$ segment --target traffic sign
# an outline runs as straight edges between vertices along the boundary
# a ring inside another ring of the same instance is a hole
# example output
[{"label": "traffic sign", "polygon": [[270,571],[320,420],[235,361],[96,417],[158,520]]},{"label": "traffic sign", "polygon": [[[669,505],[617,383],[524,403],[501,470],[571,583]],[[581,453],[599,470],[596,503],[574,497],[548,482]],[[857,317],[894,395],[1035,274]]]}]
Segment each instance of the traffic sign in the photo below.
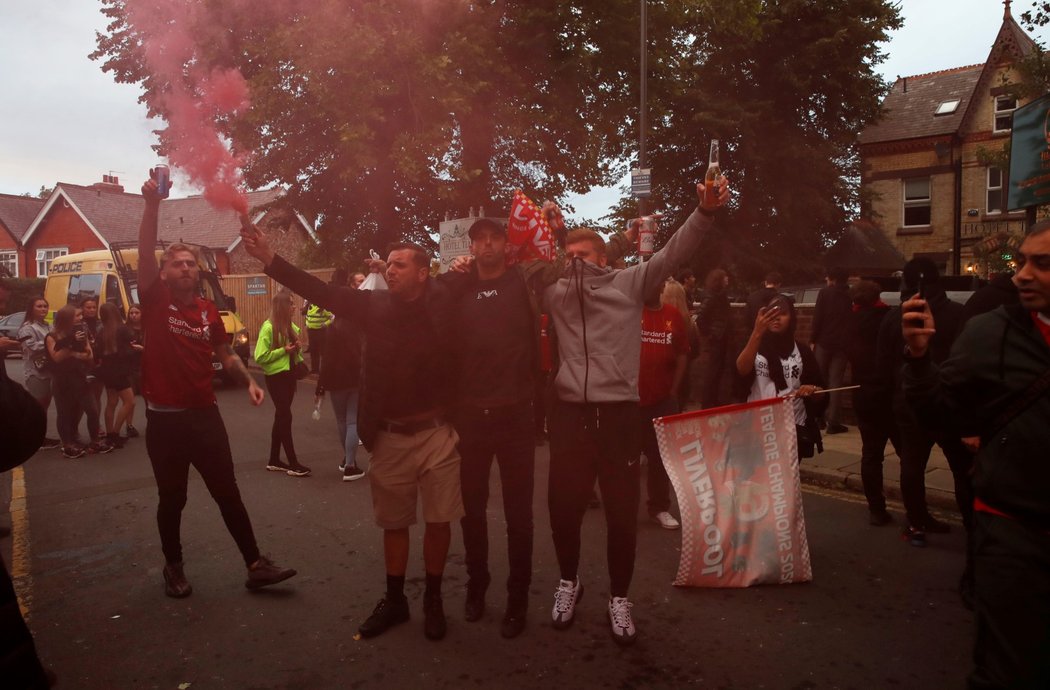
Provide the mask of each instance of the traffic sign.
[{"label": "traffic sign", "polygon": [[636,169],[631,170],[631,183],[632,195],[636,198],[647,198],[651,196],[651,169]]}]

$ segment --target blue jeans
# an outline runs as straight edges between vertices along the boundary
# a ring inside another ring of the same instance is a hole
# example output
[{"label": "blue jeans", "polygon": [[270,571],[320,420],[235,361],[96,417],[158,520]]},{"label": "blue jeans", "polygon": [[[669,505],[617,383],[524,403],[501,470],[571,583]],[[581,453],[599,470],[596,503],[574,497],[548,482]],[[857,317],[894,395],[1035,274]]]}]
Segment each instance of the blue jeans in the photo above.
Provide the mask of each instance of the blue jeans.
[{"label": "blue jeans", "polygon": [[[354,388],[350,389],[338,390],[330,390],[331,402],[337,425],[338,437],[344,440],[344,460],[349,465],[357,465],[356,457],[358,445],[357,418],[357,413],[359,398],[359,389]],[[368,468],[358,466],[363,470]]]}]

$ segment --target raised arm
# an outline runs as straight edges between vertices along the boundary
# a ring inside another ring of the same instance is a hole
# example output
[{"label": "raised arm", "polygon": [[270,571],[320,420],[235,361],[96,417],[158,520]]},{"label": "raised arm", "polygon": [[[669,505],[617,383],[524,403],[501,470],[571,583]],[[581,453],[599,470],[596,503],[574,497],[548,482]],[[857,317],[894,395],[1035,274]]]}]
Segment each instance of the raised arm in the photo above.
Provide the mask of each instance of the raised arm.
[{"label": "raised arm", "polygon": [[138,252],[138,280],[139,294],[146,292],[153,284],[159,276],[159,268],[155,254],[158,233],[160,197],[153,170],[150,170],[150,179],[143,183],[141,190],[144,201],[144,209],[139,231]]}]

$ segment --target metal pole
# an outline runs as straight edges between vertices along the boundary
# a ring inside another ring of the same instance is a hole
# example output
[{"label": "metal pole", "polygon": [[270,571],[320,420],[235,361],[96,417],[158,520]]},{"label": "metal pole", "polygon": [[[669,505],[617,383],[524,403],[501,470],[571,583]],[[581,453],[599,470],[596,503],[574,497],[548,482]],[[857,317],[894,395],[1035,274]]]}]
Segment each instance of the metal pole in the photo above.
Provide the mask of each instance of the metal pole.
[{"label": "metal pole", "polygon": [[[647,0],[640,0],[640,81],[639,146],[639,160],[638,165],[640,169],[645,169],[647,165],[646,140],[647,120]],[[640,197],[638,201],[639,216],[646,216],[647,208],[646,199]]]}]

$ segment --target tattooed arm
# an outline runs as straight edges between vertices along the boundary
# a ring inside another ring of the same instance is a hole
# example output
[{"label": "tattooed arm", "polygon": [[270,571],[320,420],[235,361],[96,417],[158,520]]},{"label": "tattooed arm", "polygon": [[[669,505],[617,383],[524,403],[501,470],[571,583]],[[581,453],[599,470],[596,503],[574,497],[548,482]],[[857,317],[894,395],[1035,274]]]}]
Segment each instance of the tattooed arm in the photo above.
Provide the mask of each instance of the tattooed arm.
[{"label": "tattooed arm", "polygon": [[215,348],[216,356],[231,379],[248,387],[249,398],[252,405],[256,406],[261,405],[265,397],[262,389],[258,386],[240,358],[228,343],[223,343]]}]

